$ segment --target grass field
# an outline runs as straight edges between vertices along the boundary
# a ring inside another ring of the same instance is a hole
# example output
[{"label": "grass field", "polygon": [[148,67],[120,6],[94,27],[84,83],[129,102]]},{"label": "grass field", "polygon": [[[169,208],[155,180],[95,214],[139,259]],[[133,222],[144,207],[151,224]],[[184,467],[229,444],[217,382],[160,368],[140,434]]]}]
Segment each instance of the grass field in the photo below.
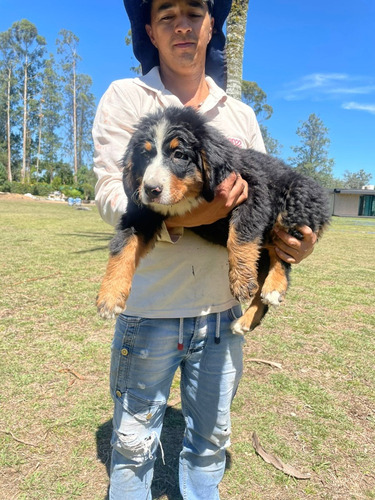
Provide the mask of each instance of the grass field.
[{"label": "grass field", "polygon": [[[375,220],[336,218],[310,258],[293,269],[293,280],[285,305],[267,315],[263,324],[248,336],[245,348],[245,372],[232,409],[232,445],[228,453],[228,468],[220,490],[222,500],[375,499],[375,305]],[[95,207],[85,212],[66,205],[23,200],[13,200],[0,196],[1,255],[0,330],[0,366],[1,380],[0,403],[0,499],[67,499],[104,500],[107,493],[112,404],[108,392],[109,356],[113,322],[105,322],[97,316],[94,301],[107,259],[107,246],[113,232],[100,218]],[[176,465],[183,429],[183,421],[178,403],[168,409],[162,439],[167,464],[157,462],[153,489],[154,499],[177,500]],[[297,480],[269,465],[253,451],[252,432],[257,434],[263,447],[286,463],[312,475],[309,480]],[[254,357],[280,363],[281,368],[253,361]],[[172,399],[178,398],[177,379],[172,392]]]}]

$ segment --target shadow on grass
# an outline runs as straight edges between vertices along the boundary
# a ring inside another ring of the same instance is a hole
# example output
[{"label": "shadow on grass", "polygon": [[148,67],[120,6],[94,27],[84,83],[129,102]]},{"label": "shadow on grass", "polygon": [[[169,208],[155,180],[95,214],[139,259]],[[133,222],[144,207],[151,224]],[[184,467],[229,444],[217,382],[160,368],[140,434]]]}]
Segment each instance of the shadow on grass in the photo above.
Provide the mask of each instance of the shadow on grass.
[{"label": "shadow on grass", "polygon": [[95,242],[105,242],[105,245],[101,246],[96,246],[88,249],[80,250],[73,251],[72,253],[77,254],[82,254],[89,253],[97,251],[108,250],[110,241],[113,237],[114,233],[110,233],[104,232],[100,233],[94,232],[78,232],[74,233],[65,233],[60,235],[65,237],[82,238],[88,238]]},{"label": "shadow on grass", "polygon": [[[152,498],[156,500],[162,497],[171,500],[182,500],[179,490],[178,481],[178,473],[179,455],[181,448],[185,425],[184,419],[181,410],[172,407],[168,407],[164,419],[164,423],[161,438],[161,442],[163,446],[165,465],[164,465],[159,452],[159,456],[156,461],[152,486]],[[110,442],[112,430],[112,421],[110,420],[100,426],[96,432],[97,450],[97,456],[106,467],[109,477],[111,452]],[[230,469],[231,465],[231,455],[227,450],[226,455],[226,469]],[[108,500],[108,494],[104,499]]]}]

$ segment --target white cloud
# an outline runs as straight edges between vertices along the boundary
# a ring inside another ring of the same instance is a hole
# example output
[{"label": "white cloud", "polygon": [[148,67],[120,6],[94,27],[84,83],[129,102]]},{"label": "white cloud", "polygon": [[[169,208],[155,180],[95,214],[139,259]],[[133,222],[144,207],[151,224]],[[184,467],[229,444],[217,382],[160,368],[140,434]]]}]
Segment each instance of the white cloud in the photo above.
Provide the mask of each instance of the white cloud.
[{"label": "white cloud", "polygon": [[362,104],[354,102],[347,102],[349,103],[344,103],[342,104],[342,108],[348,110],[355,110],[368,112],[372,114],[375,114],[375,104]]},{"label": "white cloud", "polygon": [[287,100],[300,100],[304,99],[319,100],[325,99],[340,98],[344,95],[366,95],[375,93],[375,85],[373,80],[367,77],[359,76],[351,76],[345,73],[314,73],[302,77],[298,80],[290,83],[286,85],[286,90],[280,94]]}]

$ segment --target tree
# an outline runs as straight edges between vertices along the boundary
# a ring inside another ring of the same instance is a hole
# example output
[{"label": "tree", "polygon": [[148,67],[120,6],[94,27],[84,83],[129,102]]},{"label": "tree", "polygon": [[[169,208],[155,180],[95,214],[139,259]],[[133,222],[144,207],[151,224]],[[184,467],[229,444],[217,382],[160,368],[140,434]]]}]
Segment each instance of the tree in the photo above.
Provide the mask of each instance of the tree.
[{"label": "tree", "polygon": [[227,31],[226,35],[227,43],[226,49],[227,55],[227,91],[228,95],[240,100],[242,92],[242,82],[243,60],[244,43],[246,30],[247,16],[249,0],[233,0],[231,10],[227,19]]},{"label": "tree", "polygon": [[7,155],[7,180],[11,182],[12,178],[11,159],[12,155],[11,148],[11,100],[12,90],[14,86],[14,69],[16,61],[13,32],[13,29],[8,29],[6,32],[0,33],[0,52],[2,56],[2,61],[0,69],[0,87],[2,96],[6,95],[4,102],[6,109],[6,124],[4,134],[6,139]]},{"label": "tree", "polygon": [[314,179],[322,185],[326,187],[332,186],[333,180],[332,170],[334,164],[334,160],[328,158],[328,152],[330,141],[328,134],[328,130],[320,118],[314,114],[310,114],[308,120],[302,123],[296,132],[301,140],[301,146],[290,147],[296,156],[289,159],[290,164],[300,173]]},{"label": "tree", "polygon": [[372,174],[367,173],[362,169],[357,172],[349,172],[347,169],[344,174],[343,184],[343,188],[348,189],[362,189],[363,186],[368,185],[372,177]]},{"label": "tree", "polygon": [[23,133],[22,131],[23,145],[21,179],[23,183],[29,174],[27,167],[27,163],[29,151],[30,138],[28,126],[30,101],[37,92],[37,81],[36,76],[38,69],[42,66],[46,42],[44,38],[38,34],[37,28],[29,21],[24,19],[13,24],[12,29],[14,33],[15,45],[15,50],[20,60],[21,68],[21,81],[23,89]]},{"label": "tree", "polygon": [[260,88],[256,82],[246,81],[242,80],[242,101],[251,106],[255,113],[261,129],[262,135],[267,152],[272,155],[277,156],[281,155],[281,145],[276,139],[272,138],[267,128],[264,124],[264,121],[268,120],[272,116],[273,108],[266,102],[267,96],[265,92]]},{"label": "tree", "polygon": [[244,43],[246,30],[247,16],[249,0],[233,0],[233,1],[230,13],[227,19],[227,31],[226,35],[227,39],[227,45],[226,49],[227,55],[227,94],[239,100],[241,99],[242,89],[242,75],[243,59]]},{"label": "tree", "polygon": [[260,88],[256,82],[247,81],[243,80],[241,88],[241,95],[242,101],[252,107],[259,121],[261,122],[270,118],[273,112],[273,108],[266,103],[267,96],[265,92]]},{"label": "tree", "polygon": [[91,132],[92,124],[94,119],[96,106],[95,98],[91,91],[92,81],[91,77],[80,73],[77,77],[77,158],[79,170],[84,165],[86,157],[92,158],[93,152],[93,148]]},{"label": "tree", "polygon": [[46,61],[42,81],[42,87],[39,111],[39,123],[38,148],[36,168],[37,178],[39,177],[40,171],[40,160],[44,169],[49,172],[49,179],[52,184],[55,166],[61,149],[61,140],[58,131],[60,127],[62,119],[60,114],[62,101],[60,79],[56,71],[54,58],[51,53],[49,57]]},{"label": "tree", "polygon": [[57,52],[62,55],[61,68],[62,66],[63,79],[67,93],[66,105],[67,119],[69,120],[68,127],[72,132],[72,140],[71,140],[73,148],[73,165],[75,182],[77,182],[78,162],[77,137],[77,62],[81,59],[77,51],[79,40],[79,38],[70,31],[64,29],[59,32],[59,37],[56,42],[57,44]]}]

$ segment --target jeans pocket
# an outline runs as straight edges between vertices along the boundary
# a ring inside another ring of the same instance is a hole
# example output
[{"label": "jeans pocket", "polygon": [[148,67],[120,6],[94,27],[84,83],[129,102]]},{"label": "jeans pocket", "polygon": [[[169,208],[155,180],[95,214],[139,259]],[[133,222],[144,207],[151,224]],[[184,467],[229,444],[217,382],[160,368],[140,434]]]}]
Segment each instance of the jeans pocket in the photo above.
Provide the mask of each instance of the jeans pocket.
[{"label": "jeans pocket", "polygon": [[240,305],[239,304],[235,306],[228,310],[228,316],[230,320],[230,321],[234,321],[238,319],[242,316],[242,310]]},{"label": "jeans pocket", "polygon": [[157,401],[144,399],[137,396],[133,394],[129,391],[120,396],[120,398],[123,409],[130,416],[140,423],[145,424],[151,423],[157,415],[159,410],[164,407],[167,401]]}]

